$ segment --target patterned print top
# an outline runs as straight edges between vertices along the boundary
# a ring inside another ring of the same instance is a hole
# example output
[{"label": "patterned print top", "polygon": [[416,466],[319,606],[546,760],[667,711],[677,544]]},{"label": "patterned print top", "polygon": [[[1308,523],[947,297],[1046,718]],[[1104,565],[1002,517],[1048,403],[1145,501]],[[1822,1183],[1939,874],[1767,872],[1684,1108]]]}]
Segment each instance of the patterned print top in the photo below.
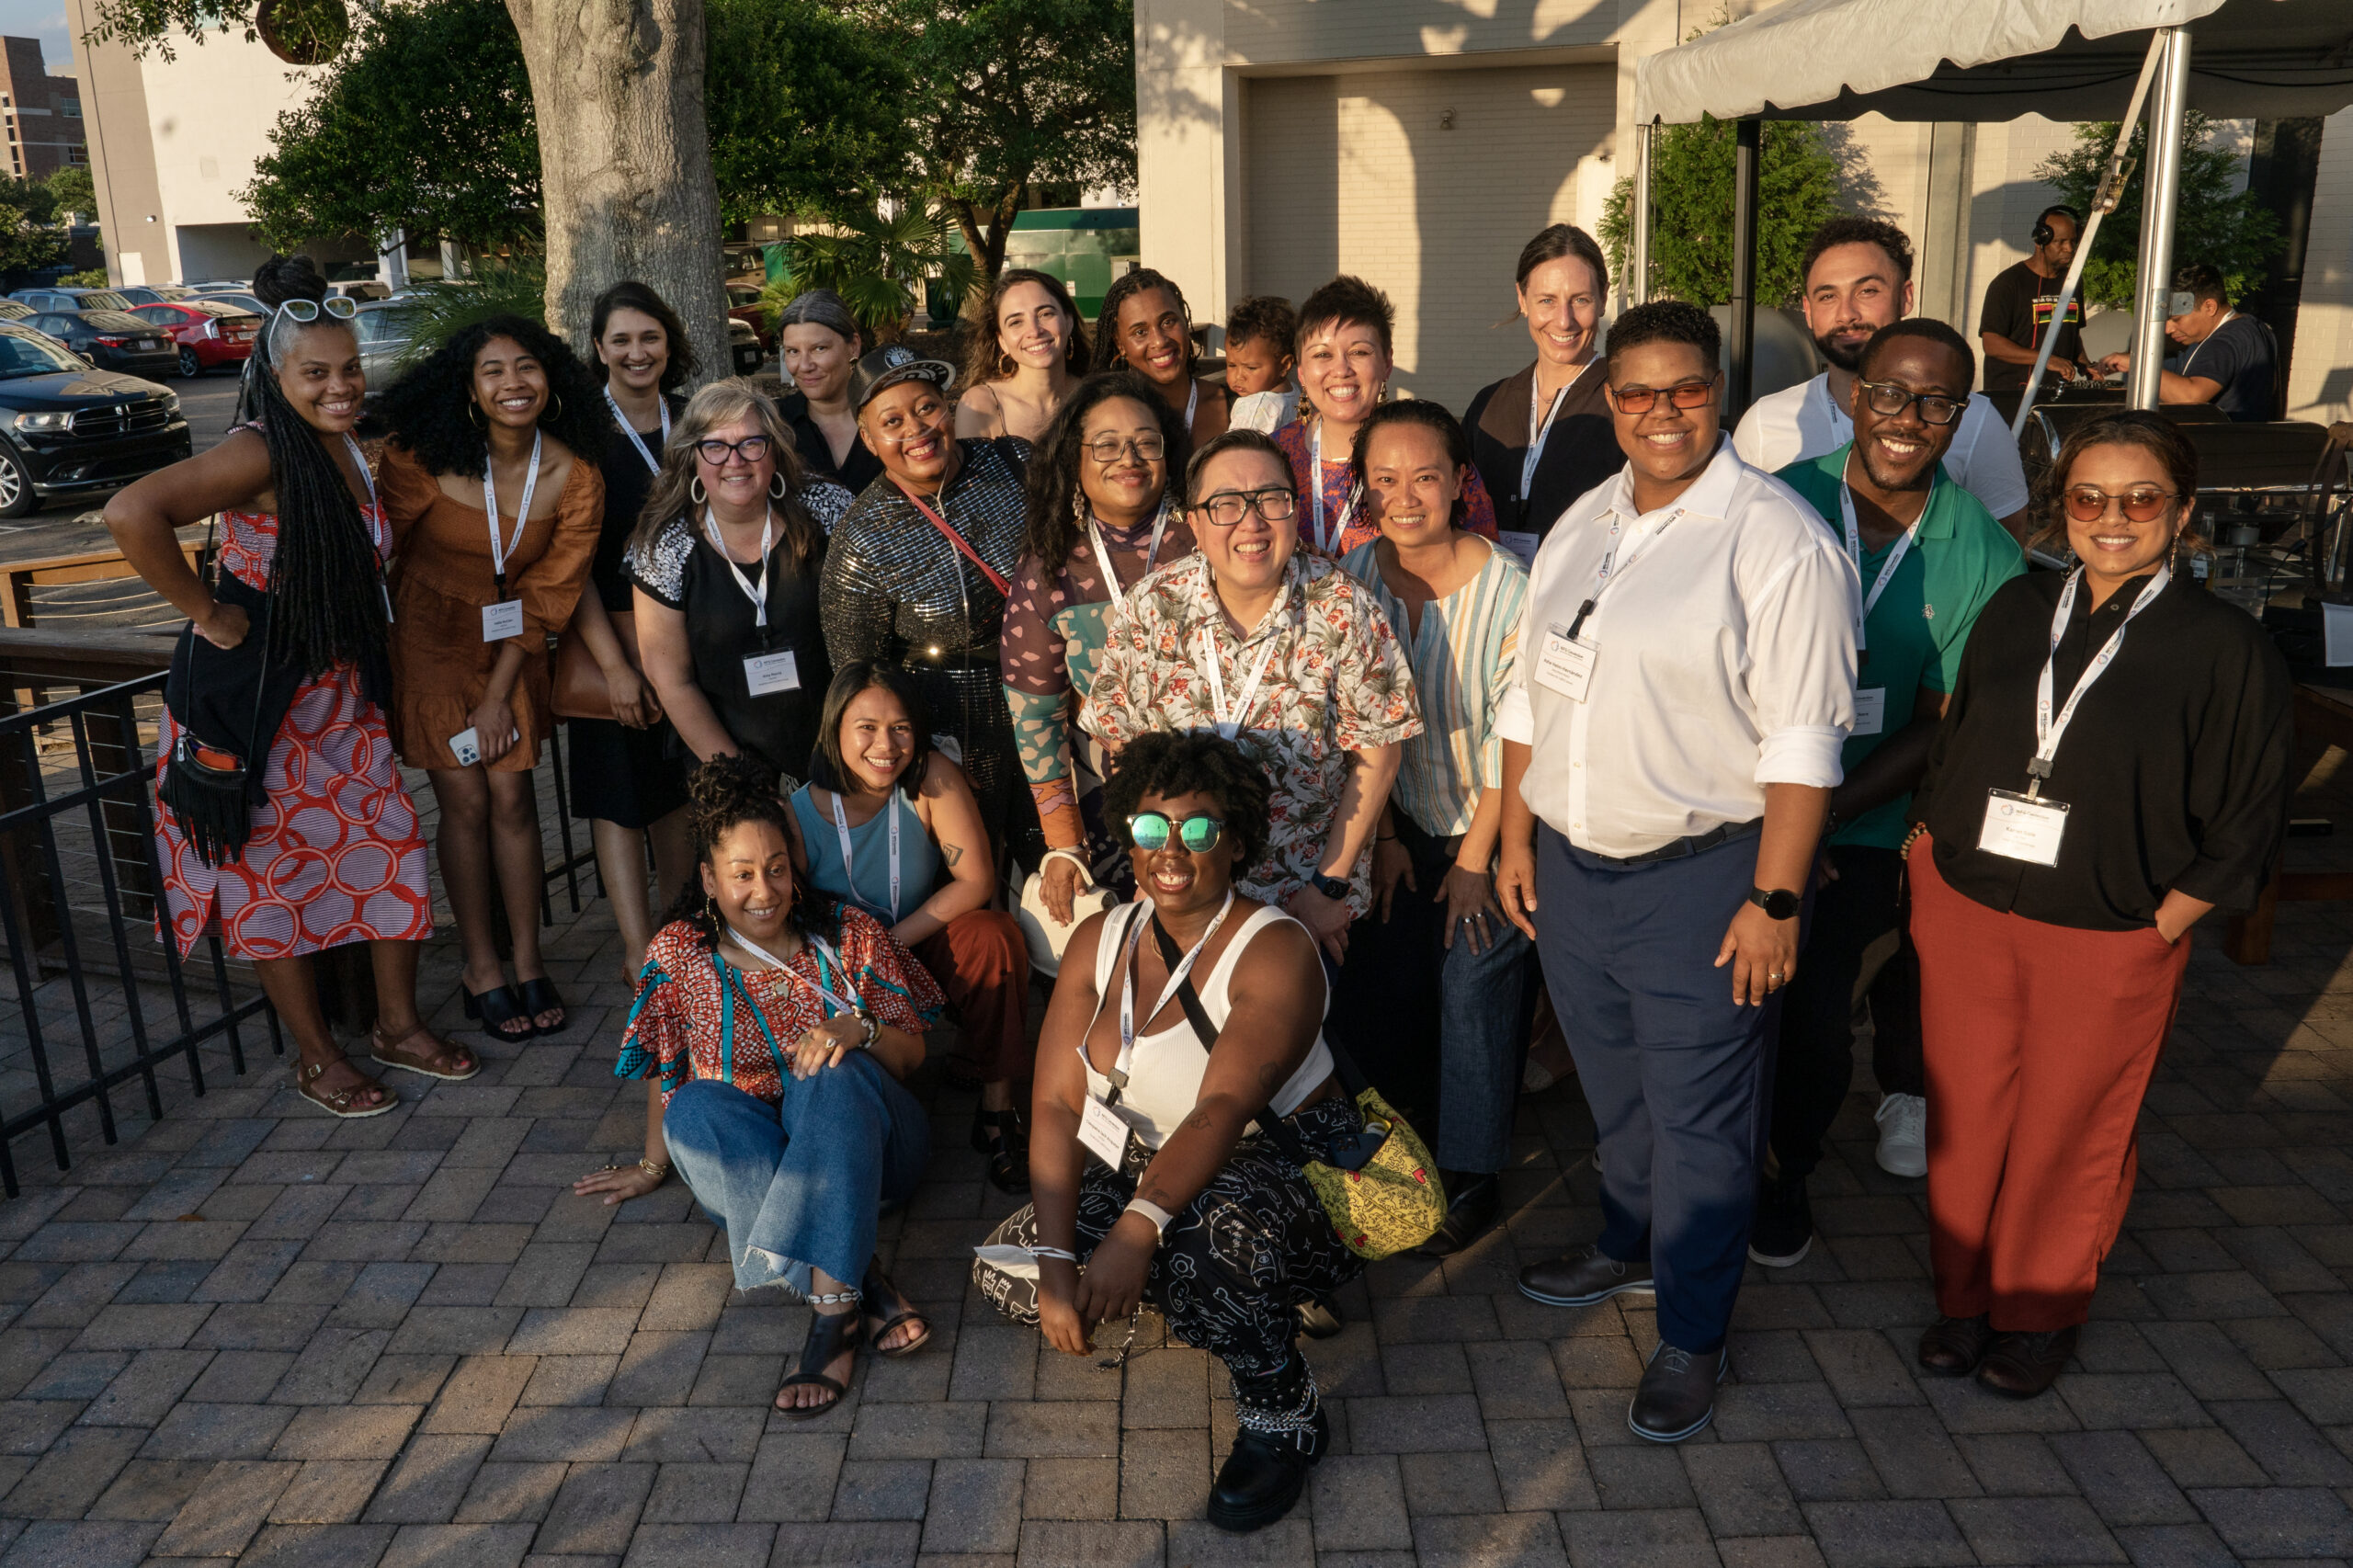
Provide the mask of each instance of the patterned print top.
[{"label": "patterned print top", "polygon": [[[1302,551],[1315,551],[1313,507],[1310,488],[1315,420],[1310,415],[1283,425],[1275,430],[1272,437],[1290,460],[1299,495],[1297,527]],[[1349,450],[1324,450],[1321,476],[1326,528],[1342,517],[1354,483]],[[1497,534],[1493,499],[1474,466],[1462,493],[1464,515],[1462,528],[1492,540]],[[1378,528],[1368,519],[1361,499],[1347,517],[1346,528],[1332,555],[1336,559],[1379,537]]]},{"label": "patterned print top", "polygon": [[[614,1073],[622,1078],[659,1077],[665,1103],[691,1077],[730,1084],[772,1105],[782,1102],[780,1062],[787,1047],[832,1014],[812,987],[776,970],[741,971],[705,945],[695,925],[676,920],[654,934]],[[872,917],[853,906],[841,905],[835,949],[856,996],[883,1023],[918,1035],[938,1017],[945,1000],[935,981]],[[795,972],[845,996],[843,973],[805,943],[787,962]]]},{"label": "patterned print top", "polygon": [[[1227,700],[1238,703],[1263,657],[1266,671],[1242,721],[1239,744],[1265,768],[1271,790],[1268,850],[1236,884],[1245,894],[1274,904],[1317,874],[1346,782],[1349,752],[1405,741],[1423,730],[1411,667],[1385,616],[1364,586],[1327,559],[1298,553],[1286,564],[1284,594],[1238,647],[1220,603],[1208,560],[1197,554],[1156,572],[1130,591],[1127,608],[1110,619],[1082,725],[1113,749],[1142,733],[1211,727],[1217,720],[1201,642],[1211,637]],[[1350,871],[1350,910],[1361,916],[1369,905],[1370,844]]]},{"label": "patterned print top", "polygon": [[1501,788],[1502,741],[1495,724],[1516,667],[1528,580],[1526,570],[1507,550],[1490,544],[1481,571],[1450,593],[1424,606],[1418,634],[1411,633],[1407,606],[1389,590],[1379,571],[1374,542],[1351,550],[1342,565],[1367,586],[1407,649],[1424,713],[1425,732],[1405,743],[1392,800],[1424,830],[1442,838],[1469,831],[1482,790]]}]

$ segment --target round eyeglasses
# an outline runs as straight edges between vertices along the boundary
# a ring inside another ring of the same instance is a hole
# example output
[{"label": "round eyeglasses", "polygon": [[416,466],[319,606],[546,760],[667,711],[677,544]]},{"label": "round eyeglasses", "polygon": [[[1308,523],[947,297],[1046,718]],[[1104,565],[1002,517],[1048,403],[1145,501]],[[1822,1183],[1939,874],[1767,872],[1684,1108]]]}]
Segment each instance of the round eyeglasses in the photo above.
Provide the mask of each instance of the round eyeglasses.
[{"label": "round eyeglasses", "polygon": [[1221,840],[1224,824],[1222,819],[1205,813],[1197,813],[1174,823],[1165,812],[1142,812],[1130,815],[1126,820],[1130,842],[1136,849],[1154,853],[1168,846],[1173,829],[1181,846],[1189,853],[1200,853],[1214,847]]}]

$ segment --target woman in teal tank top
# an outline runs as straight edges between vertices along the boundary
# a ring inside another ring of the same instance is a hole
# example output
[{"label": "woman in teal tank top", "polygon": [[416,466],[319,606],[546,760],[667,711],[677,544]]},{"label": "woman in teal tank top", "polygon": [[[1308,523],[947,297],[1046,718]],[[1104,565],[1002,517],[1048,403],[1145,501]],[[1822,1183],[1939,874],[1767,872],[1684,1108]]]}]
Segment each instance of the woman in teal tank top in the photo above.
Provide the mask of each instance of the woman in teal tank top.
[{"label": "woman in teal tank top", "polygon": [[989,1180],[1008,1194],[1028,1190],[1027,1141],[1013,1089],[1030,1072],[1031,1051],[1026,1020],[1029,966],[1026,943],[1012,915],[989,907],[997,891],[993,856],[972,789],[957,765],[932,746],[922,699],[897,665],[858,660],[841,668],[827,691],[809,783],[790,796],[795,866],[818,890],[848,900],[872,915],[939,982],[960,1026],[949,1076],[981,1088],[972,1142],[988,1160]]}]

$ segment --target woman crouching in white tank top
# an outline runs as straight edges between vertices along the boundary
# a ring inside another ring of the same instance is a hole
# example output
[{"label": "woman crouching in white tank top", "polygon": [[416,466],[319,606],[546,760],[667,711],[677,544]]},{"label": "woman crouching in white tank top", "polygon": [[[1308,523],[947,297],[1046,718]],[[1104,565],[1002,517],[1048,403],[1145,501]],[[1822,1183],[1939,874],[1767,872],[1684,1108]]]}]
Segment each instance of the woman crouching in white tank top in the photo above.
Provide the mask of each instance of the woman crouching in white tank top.
[{"label": "woman crouching in white tank top", "polygon": [[[1363,1262],[1344,1245],[1303,1176],[1254,1125],[1270,1108],[1319,1158],[1353,1144],[1364,1130],[1360,1112],[1339,1088],[1321,1030],[1327,989],[1314,940],[1293,917],[1235,892],[1233,879],[1261,854],[1268,829],[1268,789],[1262,771],[1230,741],[1199,733],[1142,735],[1124,748],[1106,789],[1106,818],[1126,830],[1139,899],[1081,924],[1066,951],[1037,1051],[1030,1156],[1032,1207],[1009,1219],[991,1241],[1036,1249],[1036,1291],[983,1261],[975,1270],[984,1293],[1016,1321],[1037,1323],[1054,1348],[1085,1357],[1097,1324],[1129,1317],[1142,1301],[1159,1308],[1176,1339],[1221,1357],[1233,1378],[1239,1434],[1207,1505],[1211,1521],[1229,1530],[1255,1529],[1283,1517],[1329,1440],[1312,1371],[1293,1346],[1298,1309],[1356,1278]],[[1206,1032],[1188,1015],[1187,986]]]}]

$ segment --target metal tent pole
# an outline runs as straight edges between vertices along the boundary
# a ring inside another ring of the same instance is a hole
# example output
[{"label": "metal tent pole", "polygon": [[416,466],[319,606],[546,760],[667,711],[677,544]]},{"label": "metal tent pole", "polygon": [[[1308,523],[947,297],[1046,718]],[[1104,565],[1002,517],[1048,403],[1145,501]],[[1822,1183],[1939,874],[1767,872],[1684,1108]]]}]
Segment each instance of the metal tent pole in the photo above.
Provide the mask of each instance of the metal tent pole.
[{"label": "metal tent pole", "polygon": [[1735,203],[1733,236],[1733,275],[1730,301],[1730,360],[1723,416],[1727,422],[1736,420],[1749,406],[1752,390],[1758,192],[1762,119],[1753,117],[1737,121],[1735,142]]},{"label": "metal tent pole", "polygon": [[2166,340],[2164,330],[2171,299],[2172,255],[2177,207],[2181,131],[2186,105],[2190,39],[2186,28],[2165,28],[2164,53],[2151,103],[2143,216],[2139,252],[2136,316],[2127,400],[2134,409],[2154,409],[2158,403]]},{"label": "metal tent pole", "polygon": [[1628,276],[1621,282],[1627,306],[1641,305],[1649,300],[1650,260],[1651,187],[1654,127],[1646,122],[1635,127],[1635,171],[1631,204]]}]

